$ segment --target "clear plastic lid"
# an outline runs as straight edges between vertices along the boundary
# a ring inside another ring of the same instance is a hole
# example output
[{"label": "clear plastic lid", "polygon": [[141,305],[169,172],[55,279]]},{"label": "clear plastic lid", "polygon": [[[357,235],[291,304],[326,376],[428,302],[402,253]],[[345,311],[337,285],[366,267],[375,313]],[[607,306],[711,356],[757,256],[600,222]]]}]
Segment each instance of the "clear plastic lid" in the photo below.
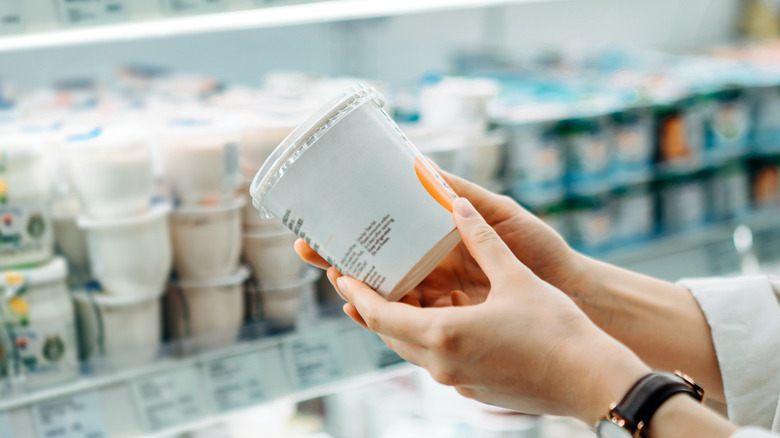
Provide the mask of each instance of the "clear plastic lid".
[{"label": "clear plastic lid", "polygon": [[250,186],[250,193],[254,206],[265,220],[273,217],[264,207],[265,200],[269,192],[282,177],[288,168],[310,147],[315,143],[336,124],[354,110],[367,102],[372,101],[380,107],[384,105],[384,98],[379,92],[372,88],[364,85],[357,85],[347,90],[300,125],[289,135],[282,142],[272,153],[257,172]]}]

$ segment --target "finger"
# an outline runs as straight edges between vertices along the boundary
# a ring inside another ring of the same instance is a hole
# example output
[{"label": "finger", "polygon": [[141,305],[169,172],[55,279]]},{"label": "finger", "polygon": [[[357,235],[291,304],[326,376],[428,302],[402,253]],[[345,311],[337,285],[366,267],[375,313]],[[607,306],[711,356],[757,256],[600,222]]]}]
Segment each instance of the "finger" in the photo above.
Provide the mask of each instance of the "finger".
[{"label": "finger", "polygon": [[358,312],[354,305],[350,303],[345,303],[342,308],[345,314],[346,314],[357,323],[367,329],[369,328]]},{"label": "finger", "polygon": [[294,249],[298,256],[306,262],[312,265],[321,269],[328,269],[331,265],[307,244],[301,239],[297,239],[294,244]]},{"label": "finger", "polygon": [[466,294],[462,291],[458,290],[453,290],[451,294],[452,305],[457,307],[462,306],[469,306],[473,304],[471,298]]},{"label": "finger", "polygon": [[419,338],[428,331],[428,319],[423,309],[397,302],[389,302],[372,289],[360,281],[344,276],[338,279],[339,290],[357,310],[369,329],[380,334],[390,336],[405,341],[418,344],[422,344]]},{"label": "finger", "polygon": [[485,221],[470,202],[466,198],[460,197],[455,200],[453,207],[453,216],[464,244],[472,256],[491,282],[491,284],[505,278],[507,273],[527,269],[519,263],[511,251],[495,231]]},{"label": "finger", "polygon": [[326,270],[326,275],[328,279],[331,283],[336,291],[339,295],[344,301],[348,301],[347,299],[339,289],[337,280],[343,275],[335,268],[331,267]]},{"label": "finger", "polygon": [[424,368],[428,354],[428,350],[422,346],[401,341],[391,337],[380,335],[381,338],[386,345],[405,360],[413,364]]}]

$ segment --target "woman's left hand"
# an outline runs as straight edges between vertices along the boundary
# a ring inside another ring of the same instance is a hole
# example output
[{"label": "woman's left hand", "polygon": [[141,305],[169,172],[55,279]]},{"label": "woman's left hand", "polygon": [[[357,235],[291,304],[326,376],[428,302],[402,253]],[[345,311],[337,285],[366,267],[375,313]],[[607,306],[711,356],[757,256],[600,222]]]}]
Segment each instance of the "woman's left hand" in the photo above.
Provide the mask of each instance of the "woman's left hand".
[{"label": "woman's left hand", "polygon": [[592,424],[607,412],[610,403],[621,398],[634,382],[650,371],[631,351],[593,325],[583,312],[562,292],[540,279],[517,259],[501,239],[464,197],[455,202],[454,218],[466,247],[489,279],[490,289],[486,301],[472,305],[464,294],[453,292],[457,306],[420,308],[406,302],[389,302],[363,283],[349,277],[339,277],[337,281],[340,291],[348,301],[344,311],[362,325],[380,334],[389,346],[410,362],[426,368],[435,380],[455,387],[462,394],[480,401],[527,413],[544,413],[573,416]]}]

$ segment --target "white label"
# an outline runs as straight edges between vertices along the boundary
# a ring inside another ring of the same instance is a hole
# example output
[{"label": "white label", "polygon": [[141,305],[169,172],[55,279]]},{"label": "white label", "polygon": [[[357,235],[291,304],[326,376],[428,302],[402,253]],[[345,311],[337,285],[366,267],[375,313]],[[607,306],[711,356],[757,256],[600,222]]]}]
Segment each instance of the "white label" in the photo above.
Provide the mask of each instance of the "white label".
[{"label": "white label", "polygon": [[15,437],[13,430],[12,424],[8,413],[2,412],[4,413],[0,413],[0,437]]},{"label": "white label", "polygon": [[270,398],[264,380],[265,371],[262,362],[262,358],[258,352],[216,360],[205,364],[204,369],[207,386],[213,405],[217,411],[222,412],[238,409],[267,401]]},{"label": "white label", "polygon": [[[0,219],[0,256],[10,258],[16,256],[29,257],[28,253],[33,253],[47,251],[53,244],[53,237],[52,224],[43,201],[13,201],[13,204],[4,204],[5,200],[0,197]],[[4,169],[5,163],[0,162],[0,172]]]},{"label": "white label", "polygon": [[19,32],[23,31],[25,27],[25,23],[23,5],[23,0],[0,0],[0,34]]},{"label": "white label", "polygon": [[286,364],[292,380],[298,389],[303,389],[332,382],[344,377],[343,367],[339,345],[337,341],[337,333],[330,333],[324,336],[298,338],[287,342],[284,345]]},{"label": "white label", "polygon": [[103,421],[99,396],[96,392],[88,392],[61,399],[44,402],[33,407],[33,418],[38,438],[108,438]]},{"label": "white label", "polygon": [[121,21],[127,19],[128,9],[128,4],[127,0],[58,0],[58,4],[62,21],[66,24],[71,25],[85,25]]},{"label": "white label", "polygon": [[221,11],[226,8],[226,0],[162,0],[165,8],[170,14],[186,14]]},{"label": "white label", "polygon": [[197,389],[202,386],[195,368],[189,367],[182,370],[177,370],[136,382],[132,386],[134,397],[144,425],[149,432],[153,432],[198,420],[204,418],[205,412],[201,396]]},{"label": "white label", "polygon": [[[42,385],[63,381],[77,374],[78,365],[76,335],[74,323],[69,320],[50,323],[37,323],[33,321],[28,326],[14,327],[13,332],[21,367],[31,384]],[[24,300],[24,295],[17,299]]]},{"label": "white label", "polygon": [[455,230],[450,208],[455,196],[428,163],[412,146],[386,114],[372,102],[367,102],[346,115],[325,132],[285,170],[284,174],[268,194],[265,207],[342,273],[360,280],[390,299],[396,299],[409,290],[394,290],[430,251]]}]

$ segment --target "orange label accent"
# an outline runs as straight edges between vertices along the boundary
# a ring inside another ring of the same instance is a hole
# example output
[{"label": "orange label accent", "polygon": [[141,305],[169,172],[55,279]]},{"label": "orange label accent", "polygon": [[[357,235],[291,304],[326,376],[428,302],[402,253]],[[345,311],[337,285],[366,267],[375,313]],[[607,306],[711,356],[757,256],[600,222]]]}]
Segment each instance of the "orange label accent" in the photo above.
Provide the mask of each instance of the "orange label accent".
[{"label": "orange label accent", "polygon": [[25,300],[18,297],[15,297],[10,300],[10,307],[15,314],[23,316],[29,314],[29,308],[28,304]]},{"label": "orange label accent", "polygon": [[454,198],[437,177],[437,176],[426,164],[420,156],[415,159],[415,169],[417,177],[430,196],[434,198],[437,202],[450,212],[452,213]]},{"label": "orange label accent", "polygon": [[22,285],[24,281],[24,275],[18,272],[6,272],[4,275],[6,284],[9,286],[18,286]]}]

